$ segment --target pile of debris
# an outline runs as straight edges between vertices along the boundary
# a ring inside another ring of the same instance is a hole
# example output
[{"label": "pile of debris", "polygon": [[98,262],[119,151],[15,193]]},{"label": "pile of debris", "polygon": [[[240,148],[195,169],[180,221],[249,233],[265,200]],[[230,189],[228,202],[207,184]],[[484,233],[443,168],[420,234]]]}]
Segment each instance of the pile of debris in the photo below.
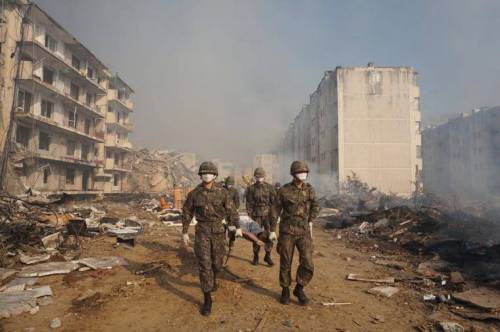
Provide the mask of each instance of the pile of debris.
[{"label": "pile of debris", "polygon": [[158,151],[152,151],[145,149],[134,152],[132,169],[127,186],[123,191],[138,192],[166,192],[170,191],[177,186],[187,188],[195,186],[198,181],[198,177],[195,171],[184,164],[181,157],[182,155],[176,152]]}]

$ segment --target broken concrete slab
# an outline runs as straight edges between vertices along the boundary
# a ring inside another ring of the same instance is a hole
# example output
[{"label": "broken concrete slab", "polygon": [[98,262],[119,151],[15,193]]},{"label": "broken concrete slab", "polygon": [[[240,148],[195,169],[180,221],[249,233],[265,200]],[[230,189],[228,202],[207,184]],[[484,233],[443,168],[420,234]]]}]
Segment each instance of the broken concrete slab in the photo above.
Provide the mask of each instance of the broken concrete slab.
[{"label": "broken concrete slab", "polygon": [[37,306],[36,299],[40,297],[52,295],[52,289],[48,286],[43,286],[32,290],[28,290],[12,292],[8,292],[0,293],[0,317],[8,318],[12,315],[16,315],[20,314],[24,312],[30,312],[33,308]]},{"label": "broken concrete slab", "polygon": [[399,292],[399,289],[394,287],[388,286],[379,286],[381,287],[376,287],[372,288],[367,291],[368,293],[373,295],[377,295],[389,298],[393,296],[395,294]]},{"label": "broken concrete slab", "polygon": [[23,252],[19,251],[19,258],[22,263],[25,264],[29,265],[43,262],[47,261],[51,258],[50,254],[44,254],[29,256],[30,255],[25,255]]},{"label": "broken concrete slab", "polygon": [[62,238],[60,232],[56,232],[56,233],[49,235],[41,239],[43,244],[46,249],[55,249],[61,244],[62,240]]},{"label": "broken concrete slab", "polygon": [[123,266],[128,264],[124,258],[117,256],[109,256],[107,257],[102,257],[92,258],[94,257],[80,259],[78,262],[90,268],[95,270],[100,269],[110,269],[116,266]]},{"label": "broken concrete slab", "polygon": [[0,293],[0,318],[7,318],[13,315],[17,315],[25,312],[29,312],[32,308],[36,306],[36,300],[34,291],[23,291],[19,292]]},{"label": "broken concrete slab", "polygon": [[5,285],[5,287],[11,287],[19,285],[32,286],[36,284],[38,280],[38,278],[26,278],[16,277],[16,278],[12,280]]},{"label": "broken concrete slab", "polygon": [[66,274],[71,272],[79,268],[79,263],[72,261],[68,262],[56,262],[44,263],[23,268],[18,275],[20,277],[38,277],[59,274]]},{"label": "broken concrete slab", "polygon": [[379,283],[383,283],[394,284],[395,282],[395,278],[393,277],[389,277],[378,279],[374,279],[363,277],[357,274],[350,273],[347,277],[347,280],[355,281],[368,282]]},{"label": "broken concrete slab", "polygon": [[463,332],[465,331],[464,327],[457,323],[448,321],[440,321],[439,324],[443,331],[446,332]]},{"label": "broken concrete slab", "polygon": [[2,281],[6,280],[12,276],[13,276],[18,273],[18,270],[13,269],[1,268],[0,269],[0,281]]},{"label": "broken concrete slab", "polygon": [[452,295],[454,299],[460,302],[468,304],[479,308],[488,311],[495,311],[500,309],[500,292],[496,290],[490,289],[483,287],[472,289],[460,293],[456,293]]}]

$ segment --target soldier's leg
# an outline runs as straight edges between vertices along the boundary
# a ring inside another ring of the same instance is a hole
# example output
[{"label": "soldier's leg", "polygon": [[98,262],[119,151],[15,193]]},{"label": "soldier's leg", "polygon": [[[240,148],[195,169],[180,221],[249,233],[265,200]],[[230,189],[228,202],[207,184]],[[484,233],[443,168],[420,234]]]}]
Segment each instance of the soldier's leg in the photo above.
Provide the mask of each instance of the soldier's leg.
[{"label": "soldier's leg", "polygon": [[313,247],[312,240],[309,234],[307,234],[297,239],[296,243],[299,254],[299,265],[297,270],[296,279],[298,284],[305,286],[309,283],[313,276],[314,271],[313,258]]},{"label": "soldier's leg", "polygon": [[[252,244],[253,250],[253,259],[252,263],[253,265],[257,265],[259,260],[259,256],[260,246],[255,243]],[[259,227],[262,223],[262,222],[260,218],[256,218],[254,221],[259,224]]]},{"label": "soldier's leg", "polygon": [[293,258],[295,242],[294,240],[294,236],[289,234],[280,234],[278,241],[278,247],[280,258],[280,268],[279,279],[281,287],[289,287],[291,283],[291,267]]},{"label": "soldier's leg", "polygon": [[213,287],[214,274],[212,269],[211,246],[211,241],[209,235],[201,232],[196,232],[195,237],[195,241],[194,248],[195,254],[198,260],[199,270],[200,287],[204,293],[211,292]]},{"label": "soldier's leg", "polygon": [[226,251],[224,233],[217,233],[211,235],[211,245],[212,267],[215,278],[219,274],[223,267],[224,259],[226,255]]},{"label": "soldier's leg", "polygon": [[293,258],[294,248],[294,236],[287,234],[280,234],[277,248],[280,255],[280,284],[282,288],[282,292],[280,300],[281,303],[286,305],[290,303],[290,295],[289,286],[291,282],[291,266]]}]

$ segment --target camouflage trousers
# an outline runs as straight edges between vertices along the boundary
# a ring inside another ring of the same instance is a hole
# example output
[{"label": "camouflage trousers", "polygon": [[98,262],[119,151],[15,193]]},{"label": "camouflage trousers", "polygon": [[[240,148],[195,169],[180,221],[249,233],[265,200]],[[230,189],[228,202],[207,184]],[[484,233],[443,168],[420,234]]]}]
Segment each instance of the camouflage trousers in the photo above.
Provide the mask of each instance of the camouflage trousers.
[{"label": "camouflage trousers", "polygon": [[[255,217],[254,221],[258,223],[264,230],[263,232],[258,234],[258,238],[263,242],[265,243],[265,244],[264,248],[266,253],[271,253],[273,246],[273,242],[269,240],[270,228],[270,224],[268,219],[267,218],[263,218]],[[260,246],[254,243],[253,244],[253,250],[254,254],[258,254],[260,250]]]},{"label": "camouflage trousers", "polygon": [[296,279],[297,283],[305,286],[309,283],[313,276],[314,268],[312,257],[313,250],[312,239],[309,233],[301,234],[303,235],[285,234],[280,233],[278,243],[277,250],[280,256],[280,269],[279,278],[281,287],[289,287],[291,283],[291,267],[295,248],[296,246],[299,254],[299,265],[296,274]]},{"label": "camouflage trousers", "polygon": [[225,233],[215,233],[197,230],[195,236],[194,251],[198,261],[199,267],[199,271],[200,285],[203,292],[211,292],[213,289],[216,277],[223,267],[224,258],[226,254],[225,241]]}]

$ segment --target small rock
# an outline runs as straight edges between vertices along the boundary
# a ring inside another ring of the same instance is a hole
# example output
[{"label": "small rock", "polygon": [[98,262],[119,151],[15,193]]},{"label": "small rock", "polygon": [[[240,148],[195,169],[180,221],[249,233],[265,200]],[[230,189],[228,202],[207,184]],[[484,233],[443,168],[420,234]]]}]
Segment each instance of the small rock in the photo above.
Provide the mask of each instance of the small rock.
[{"label": "small rock", "polygon": [[53,303],[53,301],[52,297],[48,296],[44,296],[44,297],[37,298],[37,304],[40,306],[45,306]]},{"label": "small rock", "polygon": [[310,315],[309,318],[311,320],[315,320],[317,317],[317,315]]},{"label": "small rock", "polygon": [[367,292],[374,295],[380,295],[389,298],[398,292],[399,292],[399,289],[391,286],[378,286],[380,287],[375,287],[368,290]]},{"label": "small rock", "polygon": [[444,332],[463,332],[465,331],[464,327],[457,323],[453,322],[445,321],[441,321],[443,322],[439,322],[440,327],[442,328]]},{"label": "small rock", "polygon": [[292,328],[293,326],[293,320],[289,319],[285,320],[282,322],[282,326],[283,325],[287,327]]},{"label": "small rock", "polygon": [[347,262],[350,262],[352,260],[351,257],[347,257],[345,258]]},{"label": "small rock", "polygon": [[373,315],[372,318],[373,318],[372,323],[376,324],[383,323],[385,322],[385,318],[381,315]]},{"label": "small rock", "polygon": [[39,306],[37,306],[33,307],[30,311],[30,314],[34,315],[34,314],[38,313],[39,309],[40,309]]},{"label": "small rock", "polygon": [[61,320],[59,318],[55,318],[51,320],[50,325],[51,328],[54,329],[58,328],[62,326]]}]

